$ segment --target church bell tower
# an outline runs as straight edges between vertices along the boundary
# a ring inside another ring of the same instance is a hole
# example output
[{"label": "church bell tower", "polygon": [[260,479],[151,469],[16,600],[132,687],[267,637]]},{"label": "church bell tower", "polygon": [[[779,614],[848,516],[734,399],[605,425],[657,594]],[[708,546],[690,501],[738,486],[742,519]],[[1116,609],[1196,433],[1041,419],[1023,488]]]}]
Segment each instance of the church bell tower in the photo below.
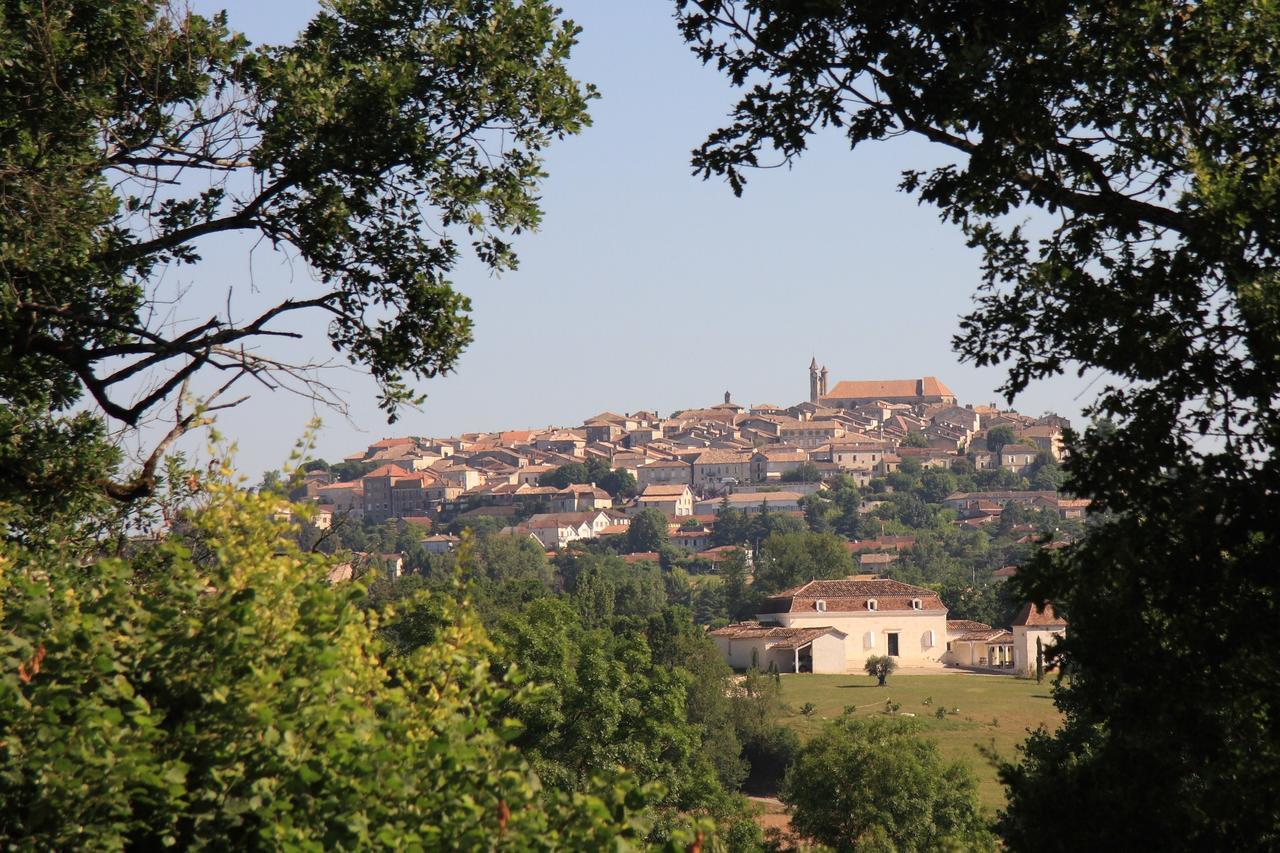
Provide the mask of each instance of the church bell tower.
[{"label": "church bell tower", "polygon": [[809,402],[817,404],[820,392],[819,368],[815,356],[811,361],[809,369],[809,383],[810,387]]}]

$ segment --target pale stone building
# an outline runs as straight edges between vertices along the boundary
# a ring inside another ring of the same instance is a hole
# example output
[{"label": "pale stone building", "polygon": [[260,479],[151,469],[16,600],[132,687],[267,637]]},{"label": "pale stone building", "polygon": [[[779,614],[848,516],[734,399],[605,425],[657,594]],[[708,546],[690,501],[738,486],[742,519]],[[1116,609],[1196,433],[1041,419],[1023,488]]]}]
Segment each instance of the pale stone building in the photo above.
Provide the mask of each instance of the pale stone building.
[{"label": "pale stone building", "polygon": [[[869,656],[887,655],[896,659],[900,666],[940,668],[946,651],[947,609],[934,591],[888,579],[856,578],[847,580],[816,580],[767,598],[757,616],[757,628],[811,629],[825,632],[814,637],[842,635],[844,671],[859,672]],[[741,637],[755,641],[770,639],[770,635]],[[824,650],[809,653],[830,661]],[[729,645],[721,645],[727,660],[731,660]],[[734,626],[741,632],[752,626],[745,624]],[[815,656],[813,672],[831,669],[817,670],[818,660]],[[781,642],[784,635],[771,635]],[[766,653],[779,646],[763,648]]]}]

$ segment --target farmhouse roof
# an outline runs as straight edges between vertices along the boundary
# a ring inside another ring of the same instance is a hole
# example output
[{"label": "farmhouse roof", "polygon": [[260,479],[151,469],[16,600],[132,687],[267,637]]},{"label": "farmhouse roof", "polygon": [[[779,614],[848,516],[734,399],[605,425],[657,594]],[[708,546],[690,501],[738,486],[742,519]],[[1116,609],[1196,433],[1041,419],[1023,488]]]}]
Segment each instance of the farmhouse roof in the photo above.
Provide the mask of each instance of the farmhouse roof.
[{"label": "farmhouse roof", "polygon": [[816,580],[795,588],[778,593],[766,599],[759,612],[763,614],[774,613],[815,611],[818,601],[823,601],[825,612],[850,612],[868,610],[868,600],[876,600],[876,611],[913,611],[912,601],[919,598],[922,611],[945,611],[946,607],[934,591],[889,579],[866,579],[862,580]]},{"label": "farmhouse roof", "polygon": [[973,632],[993,630],[991,625],[973,620],[952,620],[948,619],[946,623],[948,634],[957,633],[961,633],[965,634]]},{"label": "farmhouse roof", "polygon": [[832,626],[808,627],[785,627],[765,625],[755,622],[733,624],[710,631],[710,635],[732,640],[753,639],[766,639],[768,647],[780,649],[794,649],[799,648],[828,633],[833,632],[843,637],[848,635]]}]

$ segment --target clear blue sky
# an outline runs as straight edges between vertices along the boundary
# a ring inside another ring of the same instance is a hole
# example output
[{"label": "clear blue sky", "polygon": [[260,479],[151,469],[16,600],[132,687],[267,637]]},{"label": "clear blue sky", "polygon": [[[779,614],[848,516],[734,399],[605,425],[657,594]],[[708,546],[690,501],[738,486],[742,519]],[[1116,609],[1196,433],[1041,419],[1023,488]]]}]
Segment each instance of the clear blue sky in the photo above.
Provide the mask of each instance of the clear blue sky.
[{"label": "clear blue sky", "polygon": [[[1003,372],[960,366],[949,342],[977,284],[978,256],[964,246],[959,232],[895,189],[901,169],[935,163],[944,153],[912,140],[899,140],[851,153],[836,132],[820,138],[794,169],[758,172],[740,200],[721,181],[704,182],[690,175],[689,152],[723,118],[734,95],[724,78],[702,67],[677,36],[670,1],[565,0],[565,13],[584,29],[571,66],[578,78],[595,83],[603,96],[592,105],[593,127],[549,151],[542,230],[519,240],[520,269],[495,280],[473,263],[458,271],[454,283],[474,299],[475,340],[452,375],[426,384],[427,404],[388,428],[366,378],[348,373],[335,377],[350,399],[352,424],[326,411],[318,454],[333,460],[392,434],[447,435],[467,431],[577,423],[600,410],[674,409],[718,402],[726,389],[740,402],[793,403],[807,396],[807,367],[813,355],[830,368],[832,380],[939,376],[965,402],[992,402]],[[251,401],[220,416],[219,428],[239,445],[237,461],[251,475],[281,463],[314,410],[308,401],[259,390]],[[316,10],[309,0],[194,0],[200,14],[226,8],[232,25],[256,43],[288,41]],[[193,275],[196,298],[220,306],[228,286],[249,285],[249,243],[225,239]],[[1032,415],[1051,410],[1076,418],[1086,381],[1070,376],[1033,387],[1016,404]],[[306,275],[259,246],[252,256],[253,283],[267,296],[308,285]],[[309,329],[308,351],[324,357],[328,349],[319,317]]]}]

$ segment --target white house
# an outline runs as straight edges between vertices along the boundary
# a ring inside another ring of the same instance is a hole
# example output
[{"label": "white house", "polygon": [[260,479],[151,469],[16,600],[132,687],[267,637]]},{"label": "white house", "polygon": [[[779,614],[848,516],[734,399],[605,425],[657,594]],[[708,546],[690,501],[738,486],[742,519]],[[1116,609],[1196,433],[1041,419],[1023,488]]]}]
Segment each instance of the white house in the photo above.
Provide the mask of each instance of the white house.
[{"label": "white house", "polygon": [[694,504],[692,491],[687,484],[674,484],[668,485],[652,484],[647,486],[637,500],[635,509],[637,512],[649,508],[655,508],[669,516],[689,516],[693,514]]},{"label": "white house", "polygon": [[[893,656],[901,666],[940,668],[946,651],[946,608],[934,591],[888,579],[856,578],[847,580],[816,580],[767,598],[757,616],[756,628],[819,629],[838,632],[843,638],[843,671],[860,671],[869,655]],[[724,637],[721,649],[732,665],[737,658],[731,658],[728,642],[768,640],[782,635],[742,636]],[[822,657],[824,667],[831,666],[823,648],[830,642],[824,639],[811,654]],[[751,625],[732,626],[739,635]],[[757,651],[758,656],[778,646],[774,645]],[[818,660],[814,658],[813,671],[817,672]]]}]

